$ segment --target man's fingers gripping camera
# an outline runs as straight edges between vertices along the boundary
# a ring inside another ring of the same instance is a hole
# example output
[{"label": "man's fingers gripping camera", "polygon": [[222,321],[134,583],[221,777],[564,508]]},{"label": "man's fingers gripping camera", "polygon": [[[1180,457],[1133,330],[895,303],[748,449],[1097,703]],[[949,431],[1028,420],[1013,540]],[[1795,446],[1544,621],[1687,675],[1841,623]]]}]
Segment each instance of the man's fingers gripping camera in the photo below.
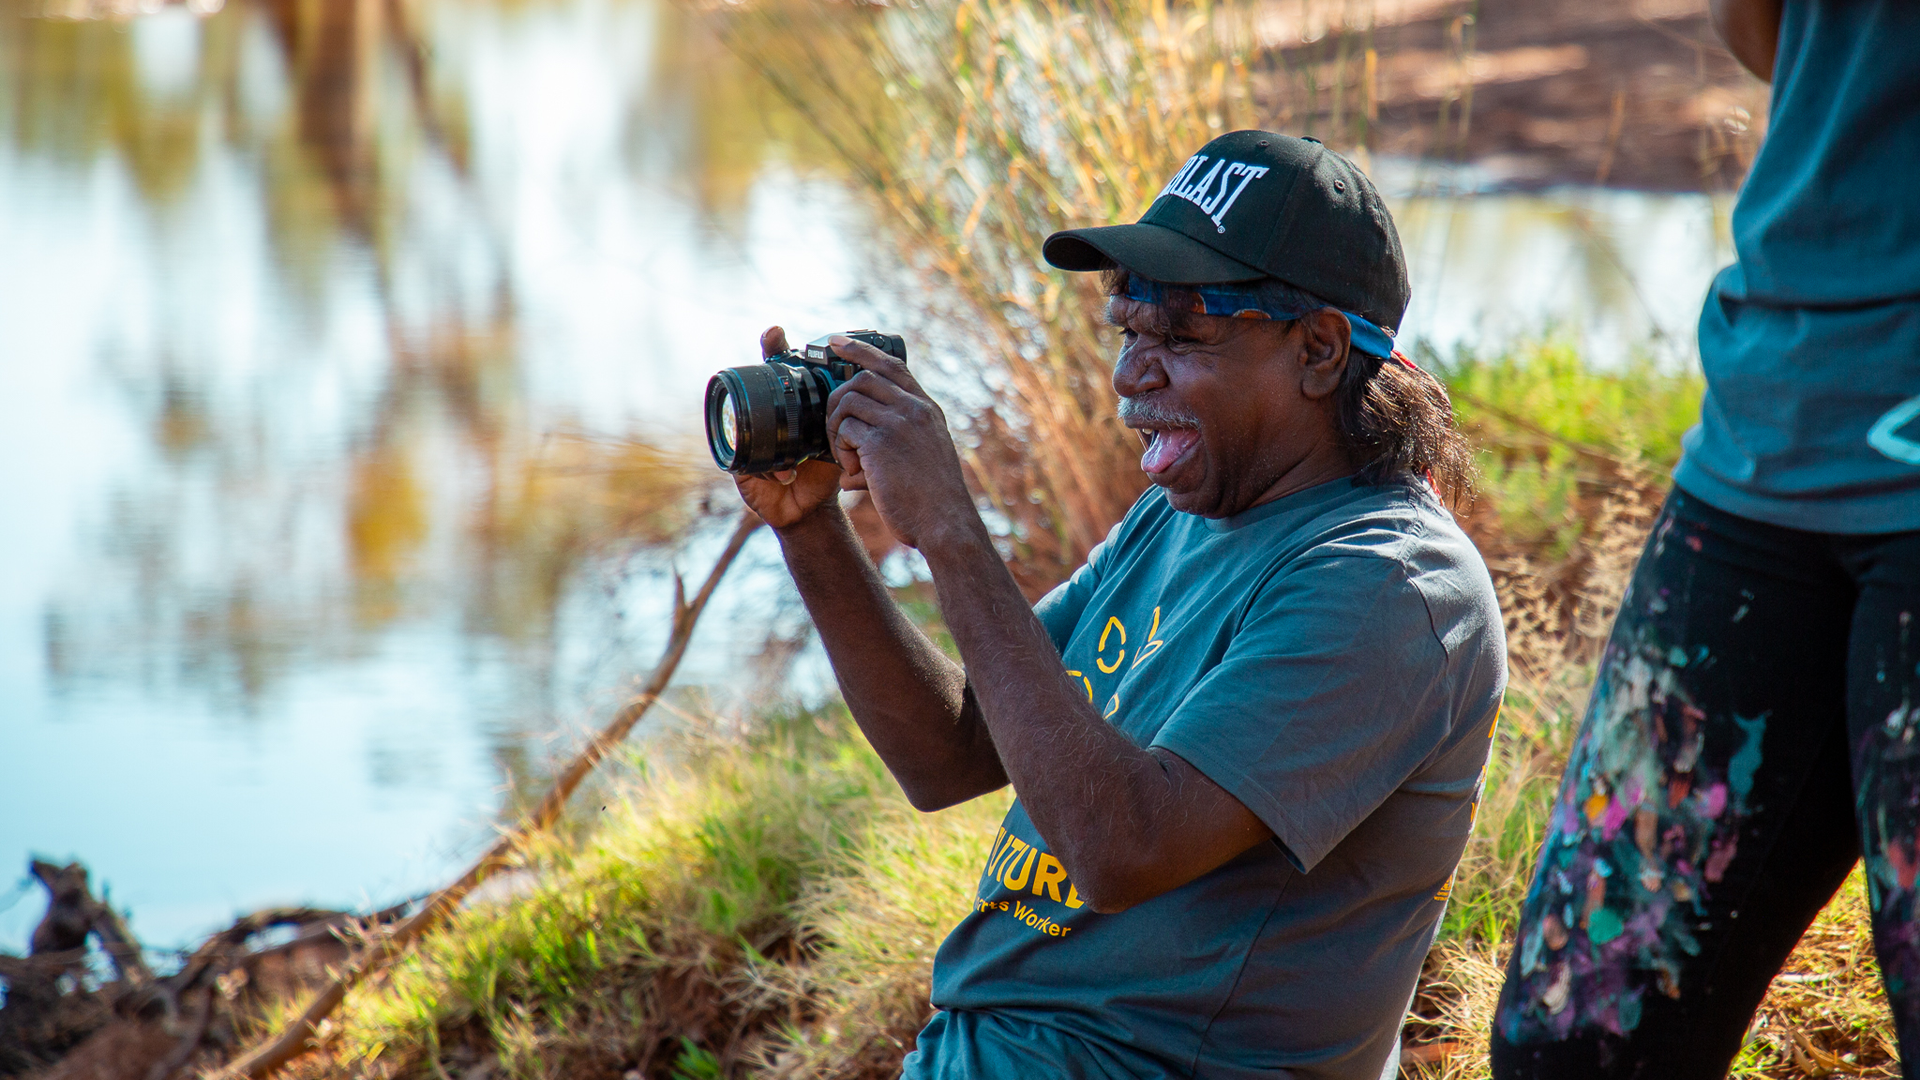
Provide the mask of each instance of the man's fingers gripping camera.
[{"label": "man's fingers gripping camera", "polygon": [[[798,351],[790,350],[767,357],[763,363],[723,369],[710,379],[706,392],[705,418],[709,448],[719,468],[737,474],[761,474],[791,469],[804,460],[832,457],[826,428],[828,395],[862,369],[832,352],[828,335],[816,339]],[[874,347],[906,363],[906,350],[902,336],[856,329],[842,335]]]}]

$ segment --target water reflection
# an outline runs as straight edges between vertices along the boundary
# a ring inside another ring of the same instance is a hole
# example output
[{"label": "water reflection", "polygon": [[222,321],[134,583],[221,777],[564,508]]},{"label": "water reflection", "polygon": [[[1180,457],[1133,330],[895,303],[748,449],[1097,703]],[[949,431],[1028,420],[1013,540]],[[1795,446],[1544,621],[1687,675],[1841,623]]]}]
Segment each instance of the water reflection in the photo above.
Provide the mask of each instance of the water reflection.
[{"label": "water reflection", "polygon": [[[853,210],[830,185],[768,168],[773,143],[757,134],[764,111],[694,28],[652,3],[432,3],[260,0],[203,17],[181,6],[121,22],[40,18],[37,4],[0,6],[0,475],[13,524],[0,533],[0,558],[21,571],[0,584],[0,861],[19,862],[29,849],[88,859],[151,941],[179,940],[241,906],[300,898],[347,904],[426,886],[485,831],[503,780],[536,771],[560,733],[590,722],[660,644],[668,563],[707,557],[684,495],[714,476],[690,443],[691,405],[714,362],[688,340],[749,342],[767,321],[830,326],[866,318],[830,240]],[[761,587],[721,598],[688,676],[710,681],[759,655],[768,630],[793,632],[793,607]],[[1,917],[0,944],[18,944],[31,921],[30,904]],[[810,274],[772,273],[806,247]]]},{"label": "water reflection", "polygon": [[1701,194],[1658,195],[1597,189],[1561,189],[1544,193],[1453,196],[1429,194],[1434,182],[1404,175],[1405,188],[1390,200],[1407,254],[1414,294],[1403,330],[1403,340],[1422,339],[1445,352],[1460,345],[1488,350],[1521,336],[1558,333],[1577,339],[1595,362],[1615,365],[1642,354],[1670,366],[1698,363],[1694,328],[1709,279],[1732,258],[1729,219],[1732,197]]},{"label": "water reflection", "polygon": [[[645,0],[231,0],[220,10],[174,5],[122,20],[45,17],[116,10],[117,0],[0,0],[0,506],[0,883],[30,850],[87,859],[148,941],[181,941],[237,910],[276,901],[381,902],[434,883],[486,833],[503,782],[528,776],[569,733],[595,721],[662,641],[669,564],[702,572],[712,544],[679,494],[714,478],[694,442],[699,390],[714,367],[743,361],[760,327],[779,321],[802,333],[887,321],[858,250],[873,232],[847,190],[814,167],[801,120],[781,113],[678,6]],[[1605,348],[1636,348],[1656,326],[1679,351],[1718,242],[1708,201],[1578,193],[1465,201],[1433,198],[1416,176],[1398,205],[1420,294],[1408,330],[1448,344],[1563,322]],[[684,679],[719,687],[781,677],[799,654],[801,686],[822,684],[817,658],[795,648],[803,623],[762,536],[696,638]],[[36,912],[28,902],[0,915],[0,947],[19,945]]]}]

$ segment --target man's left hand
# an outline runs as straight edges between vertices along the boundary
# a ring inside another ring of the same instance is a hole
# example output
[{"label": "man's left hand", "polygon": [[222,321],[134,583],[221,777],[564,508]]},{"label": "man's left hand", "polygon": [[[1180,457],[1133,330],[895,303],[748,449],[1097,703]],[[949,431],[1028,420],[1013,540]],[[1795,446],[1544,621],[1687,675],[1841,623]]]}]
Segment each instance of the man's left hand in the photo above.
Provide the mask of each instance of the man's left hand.
[{"label": "man's left hand", "polygon": [[887,527],[904,543],[915,548],[955,528],[976,528],[978,520],[943,413],[902,362],[871,346],[836,334],[830,342],[836,354],[864,369],[829,396],[827,425],[834,453],[843,470],[841,485],[846,490],[867,490]]}]

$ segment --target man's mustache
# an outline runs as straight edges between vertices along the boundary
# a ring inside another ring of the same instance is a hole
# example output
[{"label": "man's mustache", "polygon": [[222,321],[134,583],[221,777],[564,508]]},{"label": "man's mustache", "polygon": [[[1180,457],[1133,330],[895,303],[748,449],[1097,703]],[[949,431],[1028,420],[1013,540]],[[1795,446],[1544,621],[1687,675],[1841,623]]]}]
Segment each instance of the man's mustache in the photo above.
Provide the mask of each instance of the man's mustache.
[{"label": "man's mustache", "polygon": [[1154,397],[1122,397],[1118,403],[1117,414],[1122,423],[1130,427],[1141,428],[1198,428],[1200,424],[1198,417],[1170,405]]}]

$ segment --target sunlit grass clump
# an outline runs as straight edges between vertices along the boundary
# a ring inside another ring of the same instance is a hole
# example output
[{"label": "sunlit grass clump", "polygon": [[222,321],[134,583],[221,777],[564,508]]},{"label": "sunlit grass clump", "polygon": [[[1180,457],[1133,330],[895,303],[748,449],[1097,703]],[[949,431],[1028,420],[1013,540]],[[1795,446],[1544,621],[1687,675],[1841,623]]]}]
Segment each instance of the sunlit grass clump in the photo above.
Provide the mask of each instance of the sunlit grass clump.
[{"label": "sunlit grass clump", "polygon": [[939,815],[916,815],[840,711],[765,719],[749,737],[692,737],[675,747],[673,767],[633,766],[581,812],[583,827],[533,853],[493,896],[472,906],[381,980],[354,993],[335,1021],[328,1052],[299,1066],[301,1075],[444,1076],[493,1062],[514,1077],[813,1075],[880,1075],[893,1068],[928,1014],[926,986],[935,947],[964,910],[1006,799],[991,797]]}]

